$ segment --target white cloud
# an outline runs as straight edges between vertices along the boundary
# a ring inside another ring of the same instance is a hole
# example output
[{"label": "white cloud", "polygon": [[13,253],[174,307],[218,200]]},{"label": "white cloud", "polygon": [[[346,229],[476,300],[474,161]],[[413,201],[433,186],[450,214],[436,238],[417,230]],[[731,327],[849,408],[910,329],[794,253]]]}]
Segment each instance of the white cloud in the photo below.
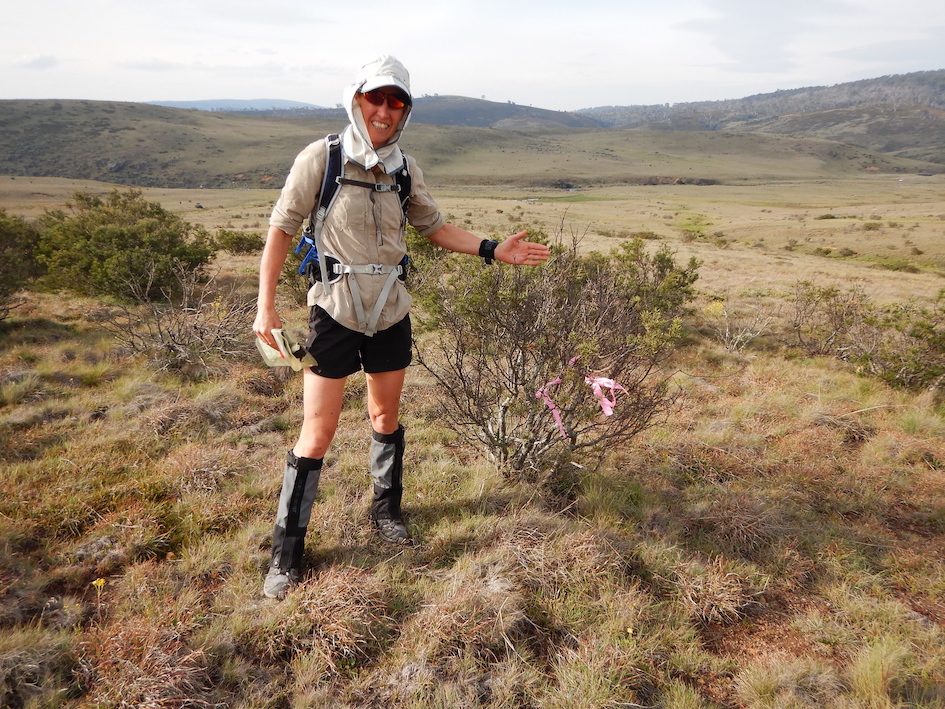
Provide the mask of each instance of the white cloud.
[{"label": "white cloud", "polygon": [[788,73],[800,65],[795,52],[796,40],[816,27],[817,21],[841,10],[844,6],[833,0],[795,0],[790,3],[765,3],[752,0],[709,0],[708,5],[714,17],[686,22],[680,26],[706,35],[711,45],[728,59],[718,67],[724,70],[751,74],[760,73]]},{"label": "white cloud", "polygon": [[917,67],[913,70],[923,70],[945,68],[945,51],[943,51],[943,37],[945,37],[945,25],[931,28],[917,29],[914,37],[895,40],[883,40],[832,52],[834,56],[877,66],[891,65]]},{"label": "white cloud", "polygon": [[51,69],[57,66],[59,63],[56,57],[48,55],[41,56],[25,57],[15,62],[15,66],[26,69],[42,70]]},{"label": "white cloud", "polygon": [[171,72],[192,71],[196,68],[185,63],[168,61],[161,59],[148,59],[142,58],[125,61],[119,61],[115,63],[115,67],[120,70],[136,72],[136,71],[149,72]]}]

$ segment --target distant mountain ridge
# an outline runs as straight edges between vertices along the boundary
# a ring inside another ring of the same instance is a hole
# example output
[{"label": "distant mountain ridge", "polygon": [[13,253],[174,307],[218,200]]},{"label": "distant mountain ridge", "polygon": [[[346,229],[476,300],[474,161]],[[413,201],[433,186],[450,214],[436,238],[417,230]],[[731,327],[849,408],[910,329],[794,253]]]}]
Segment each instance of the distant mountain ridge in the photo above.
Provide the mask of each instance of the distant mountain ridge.
[{"label": "distant mountain ridge", "polygon": [[[833,85],[782,90],[738,99],[646,105],[601,106],[568,112],[526,106],[509,101],[502,103],[454,95],[416,96],[412,121],[440,125],[463,125],[473,127],[540,127],[555,124],[568,127],[635,127],[692,130],[723,130],[730,127],[744,127],[784,116],[857,107],[898,111],[916,108],[925,108],[945,111],[945,69],[887,76]],[[315,112],[322,117],[344,117],[344,111],[338,107],[328,108],[302,102],[277,99],[216,99],[192,101],[152,101],[147,104],[165,107],[230,112],[256,111],[302,115]]]},{"label": "distant mountain ridge", "polygon": [[227,99],[215,99],[213,100],[179,101],[151,101],[147,104],[161,107],[212,111],[235,112],[262,112],[299,109],[318,109],[322,107],[311,104],[289,100],[273,99],[255,99],[249,100]]},{"label": "distant mountain ridge", "polygon": [[613,106],[585,109],[578,112],[612,128],[662,130],[754,132],[803,136],[842,142],[897,156],[945,164],[945,69],[889,76],[828,86],[801,88],[751,96],[741,99],[642,106]]},{"label": "distant mountain ridge", "polygon": [[921,107],[945,110],[945,69],[888,76],[827,86],[801,88],[754,95],[740,99],[649,105],[611,106],[583,109],[577,113],[589,116],[609,127],[645,126],[652,127],[653,122],[671,124],[681,121],[697,121],[703,130],[717,130],[723,128],[725,123],[758,120],[786,115],[847,108],[855,106],[896,110]]},{"label": "distant mountain ridge", "polygon": [[459,96],[424,96],[415,99],[411,122],[439,125],[460,125],[470,127],[487,127],[503,129],[536,129],[554,127],[585,128],[600,127],[601,123],[594,118],[573,112],[556,111],[517,104],[512,102],[501,103]]},{"label": "distant mountain ridge", "polygon": [[[411,119],[412,123],[450,126],[483,127],[513,129],[531,129],[547,127],[601,127],[602,123],[594,118],[574,112],[565,112],[520,105],[510,101],[504,103],[453,95],[415,96]],[[150,104],[167,107],[234,112],[257,112],[276,116],[309,117],[331,119],[346,119],[346,111],[340,107],[326,108],[300,103],[292,105],[266,107],[267,101],[243,101],[247,104],[255,104],[252,108],[236,106],[237,102],[150,102]]]}]

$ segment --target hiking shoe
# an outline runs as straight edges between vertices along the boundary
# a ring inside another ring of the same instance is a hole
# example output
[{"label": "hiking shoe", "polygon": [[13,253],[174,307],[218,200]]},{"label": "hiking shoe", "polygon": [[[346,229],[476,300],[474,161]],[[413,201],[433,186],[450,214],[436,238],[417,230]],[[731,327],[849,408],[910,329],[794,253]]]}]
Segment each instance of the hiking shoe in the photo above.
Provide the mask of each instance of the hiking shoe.
[{"label": "hiking shoe", "polygon": [[383,518],[373,518],[374,524],[381,539],[388,543],[401,546],[408,545],[413,545],[413,540],[403,521],[397,519]]},{"label": "hiking shoe", "polygon": [[284,599],[289,590],[299,583],[300,573],[298,569],[287,569],[285,570],[274,567],[270,567],[264,582],[263,593],[265,597],[278,600]]}]

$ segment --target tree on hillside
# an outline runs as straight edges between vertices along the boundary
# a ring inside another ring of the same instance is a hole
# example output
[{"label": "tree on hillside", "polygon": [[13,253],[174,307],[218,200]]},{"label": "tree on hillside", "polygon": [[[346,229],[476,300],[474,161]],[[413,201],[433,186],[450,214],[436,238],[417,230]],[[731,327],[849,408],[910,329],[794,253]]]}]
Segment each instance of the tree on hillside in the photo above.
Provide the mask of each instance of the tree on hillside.
[{"label": "tree on hillside", "polygon": [[35,227],[18,216],[10,214],[4,209],[0,207],[0,320],[5,319],[17,304],[15,294],[41,273],[36,258],[36,249],[40,233]]},{"label": "tree on hillside", "polygon": [[44,228],[39,242],[39,258],[48,271],[44,280],[50,287],[74,291],[86,295],[109,295],[125,300],[141,298],[162,299],[174,294],[179,287],[179,269],[189,272],[199,272],[214,256],[212,240],[204,227],[191,225],[179,216],[169,212],[157,203],[145,200],[140,190],[120,191],[116,189],[103,198],[84,192],[76,192],[65,210],[48,210],[39,221]]}]

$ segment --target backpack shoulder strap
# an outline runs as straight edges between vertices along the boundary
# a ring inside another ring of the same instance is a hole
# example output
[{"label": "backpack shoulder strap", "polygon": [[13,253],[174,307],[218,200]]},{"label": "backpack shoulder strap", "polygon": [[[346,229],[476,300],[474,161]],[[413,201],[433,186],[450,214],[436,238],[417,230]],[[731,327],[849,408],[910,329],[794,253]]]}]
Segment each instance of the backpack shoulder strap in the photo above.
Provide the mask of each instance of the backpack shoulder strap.
[{"label": "backpack shoulder strap", "polygon": [[[340,188],[340,181],[343,175],[343,164],[340,135],[336,134],[331,134],[325,137],[327,152],[325,171],[322,185],[316,206],[309,220],[309,228],[311,235],[312,248],[309,253],[317,255],[323,252],[321,241],[321,234],[325,217],[332,205]],[[330,291],[330,284],[327,272],[326,258],[320,258],[318,262],[321,276],[321,282],[326,291]],[[299,270],[303,272],[305,265],[304,261]]]},{"label": "backpack shoulder strap", "polygon": [[412,182],[407,165],[407,159],[404,155],[404,163],[402,168],[396,172],[394,176],[395,182],[398,186],[399,193],[402,211],[405,219],[409,205],[410,196],[412,187]]},{"label": "backpack shoulder strap", "polygon": [[325,139],[328,149],[324,179],[319,198],[317,212],[324,208],[323,219],[334,200],[340,187],[339,180],[342,176],[343,164],[340,138],[338,134],[330,134]]}]

